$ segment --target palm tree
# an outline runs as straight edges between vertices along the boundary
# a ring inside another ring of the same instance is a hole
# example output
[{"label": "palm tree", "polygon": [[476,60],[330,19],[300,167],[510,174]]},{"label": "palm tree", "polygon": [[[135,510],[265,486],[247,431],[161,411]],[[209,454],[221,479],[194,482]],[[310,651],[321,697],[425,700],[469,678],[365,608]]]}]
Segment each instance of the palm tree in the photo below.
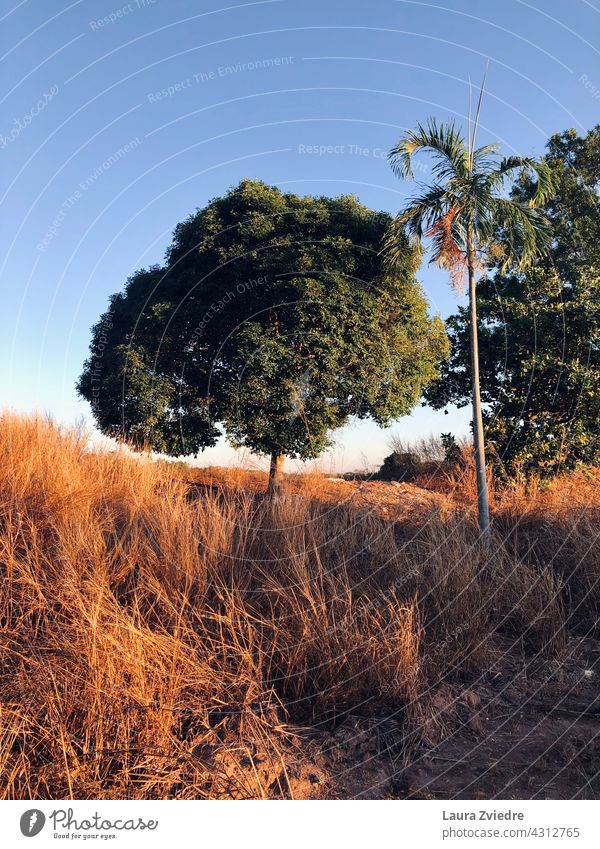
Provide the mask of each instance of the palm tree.
[{"label": "palm tree", "polygon": [[[394,220],[383,246],[391,263],[400,255],[405,233],[413,246],[422,251],[425,237],[431,241],[432,261],[450,272],[453,285],[461,291],[465,273],[468,277],[474,450],[476,466],[479,526],[485,548],[489,548],[490,532],[489,507],[485,463],[485,446],[480,394],[476,295],[476,273],[492,255],[504,271],[510,267],[518,271],[530,266],[549,241],[551,234],[549,222],[536,207],[548,198],[552,190],[550,171],[544,163],[525,157],[511,156],[500,160],[497,145],[475,146],[483,86],[472,131],[470,117],[466,142],[462,132],[451,122],[438,124],[433,118],[405,134],[389,153],[392,168],[399,178],[413,179],[412,158],[419,150],[432,156],[432,182],[417,196],[411,199]],[[508,190],[515,179],[527,175],[535,179],[530,201],[526,203],[511,198]]]}]

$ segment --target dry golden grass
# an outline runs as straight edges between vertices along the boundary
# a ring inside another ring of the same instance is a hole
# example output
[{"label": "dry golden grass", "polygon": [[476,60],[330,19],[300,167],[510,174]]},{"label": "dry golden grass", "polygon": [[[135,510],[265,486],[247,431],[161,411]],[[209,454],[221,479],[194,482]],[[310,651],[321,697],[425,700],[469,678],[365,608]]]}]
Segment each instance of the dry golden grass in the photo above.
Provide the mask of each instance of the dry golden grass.
[{"label": "dry golden grass", "polygon": [[472,512],[450,498],[441,501],[416,527],[385,521],[373,511],[337,505],[319,498],[316,475],[306,493],[287,493],[272,501],[242,489],[200,489],[184,481],[180,471],[120,452],[90,451],[84,438],[42,420],[0,417],[0,798],[254,798],[292,794],[304,730],[327,728],[349,714],[400,718],[409,741],[427,716],[432,692],[440,682],[479,670],[497,651],[497,638],[547,655],[561,650],[568,628],[588,631],[597,622],[600,567],[594,545],[600,523],[600,502],[591,482],[575,485],[579,500],[561,495],[568,483],[531,495],[521,491],[496,497],[493,556],[482,558]]}]

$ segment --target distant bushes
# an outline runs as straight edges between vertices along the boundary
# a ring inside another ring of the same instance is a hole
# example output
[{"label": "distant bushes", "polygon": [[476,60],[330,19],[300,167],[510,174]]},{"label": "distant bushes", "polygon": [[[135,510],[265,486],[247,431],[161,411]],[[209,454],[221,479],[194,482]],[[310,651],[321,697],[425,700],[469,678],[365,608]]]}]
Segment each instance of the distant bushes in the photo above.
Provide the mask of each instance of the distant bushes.
[{"label": "distant bushes", "polygon": [[431,437],[413,442],[407,442],[398,437],[394,437],[391,441],[392,453],[386,456],[382,465],[377,473],[376,478],[383,480],[410,481],[421,476],[444,474],[450,474],[463,469],[468,465],[470,450],[465,443],[458,443],[451,433],[443,433],[439,438]]}]

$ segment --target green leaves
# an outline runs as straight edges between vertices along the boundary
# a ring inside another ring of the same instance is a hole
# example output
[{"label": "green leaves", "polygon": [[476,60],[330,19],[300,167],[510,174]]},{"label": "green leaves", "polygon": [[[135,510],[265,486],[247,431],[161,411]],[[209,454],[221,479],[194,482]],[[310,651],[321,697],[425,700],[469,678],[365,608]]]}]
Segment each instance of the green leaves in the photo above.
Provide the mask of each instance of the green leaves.
[{"label": "green leaves", "polygon": [[[474,251],[483,254],[491,248],[498,236],[498,230],[502,232],[503,268],[526,269],[546,248],[550,239],[550,229],[543,213],[534,210],[551,196],[554,185],[548,164],[528,158],[512,156],[499,161],[496,144],[477,148],[469,158],[468,145],[453,122],[446,124],[430,119],[427,126],[417,125],[416,130],[407,132],[390,152],[389,156],[393,170],[400,178],[413,178],[412,159],[418,151],[430,153],[434,182],[420,194],[412,198],[391,224],[385,239],[384,247],[389,263],[393,265],[401,249],[403,233],[408,236],[412,248],[420,250],[425,239],[432,239],[432,261],[458,276],[467,264],[468,236],[470,232]],[[515,177],[522,181],[533,175],[536,179],[526,201],[501,194]]]},{"label": "green leaves", "polygon": [[430,118],[426,127],[418,123],[415,130],[408,130],[388,155],[392,169],[398,177],[413,179],[412,159],[416,153],[424,151],[433,153],[435,158],[433,171],[437,179],[444,180],[454,175],[466,178],[469,170],[468,153],[463,137],[453,122],[439,124],[435,118]]},{"label": "green leaves", "polygon": [[380,247],[391,217],[364,207],[355,197],[301,197],[248,179],[177,226],[164,267],[138,272],[112,301],[112,330],[98,376],[93,376],[103,320],[94,330],[90,356],[79,384],[79,392],[89,400],[95,397],[94,414],[103,431],[174,454],[193,453],[215,443],[223,425],[231,442],[258,452],[307,458],[317,456],[329,442],[332,432],[352,416],[371,417],[383,425],[410,411],[437,372],[437,364],[448,352],[447,337],[439,320],[430,320],[427,303],[414,275],[418,261],[405,238],[400,239],[393,271],[385,267]]},{"label": "green leaves", "polygon": [[546,162],[526,157],[512,156],[503,159],[495,170],[490,170],[487,184],[490,190],[504,186],[508,180],[512,182],[517,178],[522,182],[527,179],[534,178],[533,189],[529,202],[529,206],[534,207],[543,204],[550,199],[555,186],[555,182],[552,171]]},{"label": "green leaves", "polygon": [[[486,431],[504,470],[552,473],[583,463],[600,463],[600,229],[598,184],[600,179],[600,126],[580,139],[573,130],[551,138],[543,165],[528,173],[514,186],[512,202],[498,199],[498,243],[518,245],[517,252],[531,261],[509,267],[502,257],[490,256],[490,273],[478,282],[478,305],[481,322],[479,343],[482,396],[487,405]],[[449,403],[467,404],[470,395],[468,314],[461,308],[447,323],[452,342],[452,353],[442,369],[442,377],[427,389],[427,398],[436,408]],[[548,251],[531,263],[538,226],[548,229],[551,239]],[[544,186],[553,186],[540,209],[532,208],[530,201],[540,197],[539,175],[548,171]],[[520,169],[523,160],[513,160],[510,165]]]},{"label": "green leaves", "polygon": [[[552,232],[549,220],[543,213],[530,205],[526,205],[502,198],[495,198],[493,202],[494,213],[491,217],[492,222],[500,233],[500,242],[506,248],[500,268],[503,273],[507,272],[511,267],[518,271],[524,270],[531,266],[539,254],[541,245],[549,244]],[[488,244],[492,241],[489,237]]]}]

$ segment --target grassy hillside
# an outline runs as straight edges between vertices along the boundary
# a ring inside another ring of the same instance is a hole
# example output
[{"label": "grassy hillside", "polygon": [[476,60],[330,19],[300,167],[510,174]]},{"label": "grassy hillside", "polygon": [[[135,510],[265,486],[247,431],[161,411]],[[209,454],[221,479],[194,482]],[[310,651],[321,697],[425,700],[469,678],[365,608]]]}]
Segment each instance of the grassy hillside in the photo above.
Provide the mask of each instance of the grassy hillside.
[{"label": "grassy hillside", "polygon": [[[331,484],[320,489],[313,478],[272,502],[243,487],[200,487],[185,480],[182,470],[117,453],[90,452],[83,437],[39,420],[4,416],[0,421],[0,798],[225,798],[444,795],[443,785],[424,779],[419,769],[443,757],[438,747],[459,739],[464,751],[476,751],[478,738],[490,742],[489,721],[498,735],[499,709],[520,717],[533,689],[539,705],[570,704],[580,720],[597,700],[595,653],[598,639],[600,495],[594,474],[565,479],[544,490],[497,493],[494,500],[494,538],[491,558],[482,558],[468,496],[469,473],[411,513],[410,490],[401,488],[395,496],[403,508],[387,520],[374,504],[334,498]],[[594,794],[595,734],[585,725],[591,741],[571,756],[569,779],[583,795]],[[454,795],[476,796],[477,787],[455,778]],[[562,795],[559,785],[546,795]]]}]

